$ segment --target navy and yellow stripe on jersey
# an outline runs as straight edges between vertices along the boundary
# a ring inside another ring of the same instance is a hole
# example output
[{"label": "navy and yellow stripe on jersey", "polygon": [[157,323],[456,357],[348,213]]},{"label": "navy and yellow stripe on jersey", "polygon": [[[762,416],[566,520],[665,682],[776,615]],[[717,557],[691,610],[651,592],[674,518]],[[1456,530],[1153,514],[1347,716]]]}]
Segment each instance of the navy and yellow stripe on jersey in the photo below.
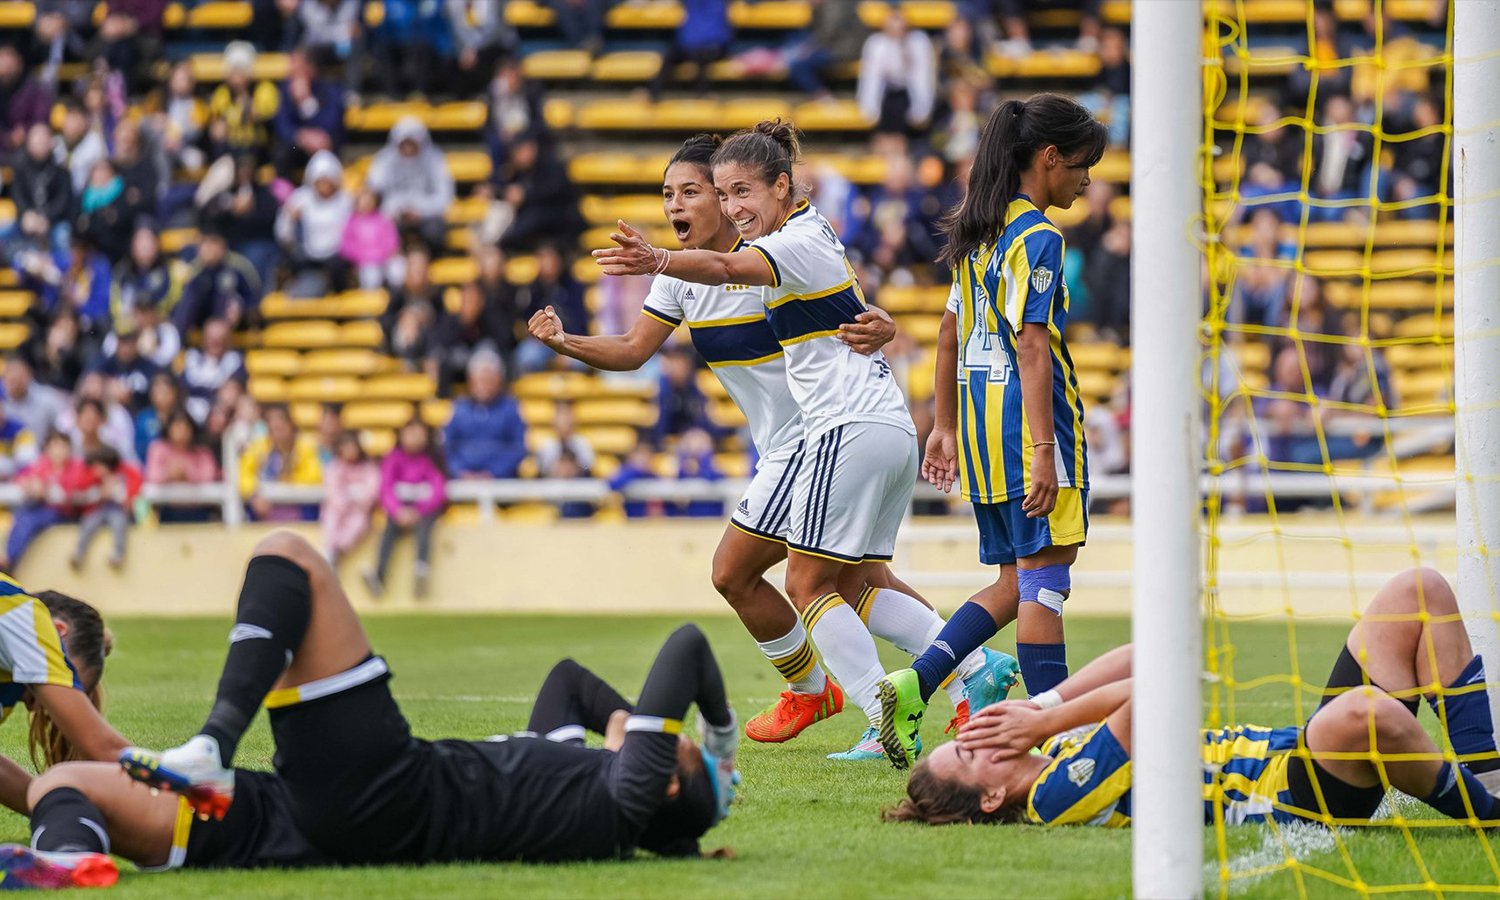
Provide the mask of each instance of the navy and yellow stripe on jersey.
[{"label": "navy and yellow stripe on jersey", "polygon": [[1222,807],[1225,824],[1236,824],[1271,820],[1282,823],[1301,820],[1291,794],[1288,771],[1294,753],[1300,745],[1303,729],[1296,727],[1271,728],[1252,725],[1237,725],[1203,731],[1203,791],[1205,824],[1213,824],[1215,806]]},{"label": "navy and yellow stripe on jersey", "polygon": [[1053,737],[1043,745],[1042,751],[1053,759],[1038,776],[1027,798],[1026,818],[1032,823],[1047,825],[1091,825],[1107,827],[1125,827],[1130,821],[1131,760],[1129,754],[1104,723]]},{"label": "navy and yellow stripe on jersey", "polygon": [[809,295],[787,295],[769,303],[767,317],[776,340],[783,346],[804,342],[815,338],[836,335],[841,325],[854,323],[859,315],[866,311],[863,293],[851,268],[848,279],[835,287]]},{"label": "navy and yellow stripe on jersey", "polygon": [[[782,272],[777,262],[771,253],[764,247],[752,244],[748,248],[761,255],[771,272],[773,280],[771,287],[778,288],[782,286]],[[797,202],[792,210],[773,231],[779,230],[790,222],[807,214],[812,209],[809,200],[804,199]],[[736,250],[741,245],[737,245]]]},{"label": "navy and yellow stripe on jersey", "polygon": [[83,688],[72,665],[68,659],[50,613],[46,606],[9,577],[0,574],[0,722],[4,720],[23,699],[29,685],[46,684]]},{"label": "navy and yellow stripe on jersey", "polygon": [[1088,488],[1088,479],[1083,410],[1076,373],[1063,337],[1069,315],[1069,297],[1063,278],[1063,240],[1060,232],[1025,196],[1018,196],[1007,210],[1006,225],[994,243],[983,245],[958,264],[947,308],[957,316],[959,485],[966,499],[978,503],[998,503],[1024,496],[1030,481],[1032,431],[1022,401],[1016,338],[1025,323],[1036,323],[1048,326],[1053,364],[1053,425],[1059,487]]}]

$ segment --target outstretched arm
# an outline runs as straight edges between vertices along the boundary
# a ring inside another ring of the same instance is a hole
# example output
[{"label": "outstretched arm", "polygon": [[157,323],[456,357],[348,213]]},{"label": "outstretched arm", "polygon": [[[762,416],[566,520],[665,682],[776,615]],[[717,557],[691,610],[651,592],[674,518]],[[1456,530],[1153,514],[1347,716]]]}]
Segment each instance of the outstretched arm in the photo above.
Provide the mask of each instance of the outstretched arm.
[{"label": "outstretched arm", "polygon": [[740,284],[767,287],[776,283],[775,275],[766,257],[756,252],[722,253],[706,250],[670,251],[652,246],[639,231],[621,220],[617,223],[620,231],[610,235],[618,246],[592,251],[596,262],[607,275],[652,275],[667,274],[685,281],[707,285]]},{"label": "outstretched arm", "polygon": [[528,325],[529,333],[561,355],[576,359],[597,369],[608,371],[630,371],[640,368],[662,345],[674,330],[667,324],[645,315],[640,316],[625,335],[576,335],[565,332],[559,319],[552,306],[533,315]]}]

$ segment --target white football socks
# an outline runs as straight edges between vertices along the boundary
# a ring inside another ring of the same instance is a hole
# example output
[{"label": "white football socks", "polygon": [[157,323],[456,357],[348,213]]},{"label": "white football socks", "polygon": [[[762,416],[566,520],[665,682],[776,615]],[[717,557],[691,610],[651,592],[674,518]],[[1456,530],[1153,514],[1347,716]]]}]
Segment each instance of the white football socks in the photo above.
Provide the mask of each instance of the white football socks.
[{"label": "white football socks", "polygon": [[876,686],[885,673],[879,659],[873,639],[858,614],[846,604],[838,593],[830,592],[815,599],[801,612],[801,618],[822,656],[824,664],[837,679],[848,697],[865,712],[872,726],[878,725],[881,712]]},{"label": "white football socks", "polygon": [[826,690],[827,684],[826,676],[809,641],[807,632],[801,620],[797,620],[791,631],[779,638],[764,642],[756,642],[759,648],[787,682],[790,690],[807,694],[819,694]]}]

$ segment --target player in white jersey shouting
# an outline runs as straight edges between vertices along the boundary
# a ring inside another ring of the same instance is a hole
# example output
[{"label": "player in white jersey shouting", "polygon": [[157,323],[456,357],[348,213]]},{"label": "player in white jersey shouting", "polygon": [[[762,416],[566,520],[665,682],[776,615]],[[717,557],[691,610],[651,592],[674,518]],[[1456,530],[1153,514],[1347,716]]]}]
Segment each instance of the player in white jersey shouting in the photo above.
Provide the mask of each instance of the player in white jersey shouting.
[{"label": "player in white jersey shouting", "polygon": [[[655,279],[640,318],[625,335],[587,336],[565,334],[554,312],[542,310],[530,321],[531,334],[558,352],[604,370],[628,370],[640,367],[680,324],[687,323],[695,346],[747,418],[761,462],[721,541],[713,561],[713,582],[789,685],[776,704],[746,723],[746,736],[761,742],[784,742],[842,707],[843,697],[837,685],[826,679],[796,613],[763,577],[767,570],[785,558],[795,475],[803,461],[801,413],[788,388],[783,353],[766,319],[761,288],[746,285],[704,286],[665,276]],[[722,211],[712,186],[709,159],[722,140],[716,135],[699,135],[685,143],[666,167],[663,189],[665,215],[683,246],[731,252],[744,245]],[[865,582],[855,608],[873,633],[910,652],[919,635],[934,633],[943,621],[882,563],[865,565]],[[843,328],[842,337],[858,351],[873,352],[895,335],[888,315],[871,309]],[[1008,677],[1008,656],[974,654],[960,671],[977,683],[1003,682]],[[878,742],[862,740],[854,749],[834,756],[843,759],[879,758]],[[963,684],[955,680],[948,687],[963,719],[967,710]]]},{"label": "player in white jersey shouting", "polygon": [[[666,274],[648,299],[646,312],[673,326],[686,317],[699,350],[714,364],[717,351],[710,333],[727,310],[715,311],[713,323],[696,322],[682,302],[707,296],[739,298],[730,320],[776,345],[763,347],[753,361],[784,371],[788,387],[775,395],[795,402],[805,434],[777,480],[772,530],[760,534],[774,541],[784,533],[790,550],[786,588],[829,668],[867,715],[879,715],[874,686],[883,673],[862,617],[874,632],[907,649],[907,641],[890,634],[879,609],[871,613],[866,564],[888,561],[914,484],[915,430],[889,368],[875,346],[854,348],[839,337],[869,314],[839,242],[825,220],[794,192],[790,177],[798,146],[791,126],[776,121],[730,138],[713,154],[713,175],[724,212],[734,221],[718,242],[683,243],[691,249],[673,254],[652,247],[624,222],[618,248],[595,253],[607,274]],[[969,705],[1009,687],[1009,657],[975,654],[958,671],[969,682]],[[722,363],[714,369],[754,423],[751,404],[741,401]],[[868,759],[877,751],[863,739],[853,752]],[[750,532],[738,515],[734,525]],[[749,252],[735,252],[743,239]]]}]

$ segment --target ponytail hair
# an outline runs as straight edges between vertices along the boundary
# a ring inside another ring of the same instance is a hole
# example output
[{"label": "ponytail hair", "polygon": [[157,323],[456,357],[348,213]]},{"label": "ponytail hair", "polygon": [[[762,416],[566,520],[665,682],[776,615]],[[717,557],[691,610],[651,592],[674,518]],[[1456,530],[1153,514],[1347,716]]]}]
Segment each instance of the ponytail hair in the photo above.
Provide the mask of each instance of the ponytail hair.
[{"label": "ponytail hair", "polygon": [[1108,145],[1107,129],[1076,101],[1058,94],[1041,93],[1024,100],[1006,100],[991,115],[982,128],[966,194],[960,205],[941,222],[940,230],[949,240],[938,261],[952,267],[988,241],[995,239],[1004,228],[1007,208],[1020,191],[1021,175],[1033,163],[1036,153],[1054,144],[1063,157],[1087,167],[1097,164]]},{"label": "ponytail hair", "polygon": [[[65,639],[65,652],[77,675],[84,685],[84,692],[95,708],[103,712],[102,680],[105,660],[112,650],[113,637],[97,610],[85,602],[55,591],[42,591],[33,596],[46,606],[51,616],[67,623],[68,633]],[[39,703],[31,711],[27,737],[29,754],[34,767],[39,771],[56,764],[81,758],[76,749]]]},{"label": "ponytail hair", "polygon": [[894,806],[882,810],[882,820],[888,822],[915,822],[930,825],[965,824],[985,824],[1023,821],[1024,805],[1012,803],[989,812],[984,811],[981,805],[981,792],[977,787],[942,778],[934,774],[924,759],[913,771],[907,785],[907,796]]},{"label": "ponytail hair", "polygon": [[711,183],[711,161],[715,153],[724,142],[724,137],[715,133],[700,133],[690,138],[676,151],[667,164],[667,168],[679,163],[685,163],[696,166],[709,174]]},{"label": "ponytail hair", "polygon": [[712,167],[730,164],[742,165],[756,171],[766,185],[774,184],[783,172],[791,183],[794,165],[802,159],[799,134],[793,123],[779,118],[759,122],[754,128],[736,133],[724,141],[713,154],[710,163]]}]

